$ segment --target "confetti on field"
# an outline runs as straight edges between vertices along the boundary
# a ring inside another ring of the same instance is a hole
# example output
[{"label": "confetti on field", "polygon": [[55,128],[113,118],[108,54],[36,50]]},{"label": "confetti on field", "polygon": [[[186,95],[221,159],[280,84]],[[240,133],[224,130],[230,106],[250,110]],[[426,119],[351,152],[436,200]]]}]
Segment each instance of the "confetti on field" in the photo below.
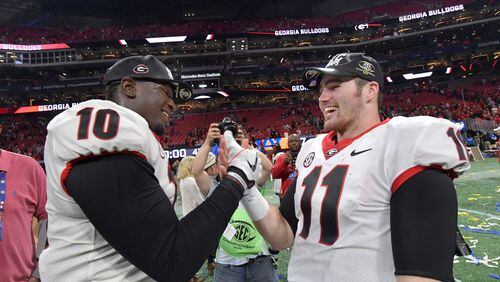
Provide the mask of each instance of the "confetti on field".
[{"label": "confetti on field", "polygon": [[468,241],[470,242],[469,245],[469,246],[471,249],[476,248],[478,241],[477,239],[473,239]]},{"label": "confetti on field", "polygon": [[[498,224],[494,222],[491,221],[493,220],[497,220],[494,218],[487,218],[486,220],[482,221],[476,226],[467,226],[472,229],[477,229],[490,230],[496,226],[498,226]],[[472,220],[470,221],[474,221],[476,220]]]},{"label": "confetti on field", "polygon": [[479,265],[479,264],[484,265],[491,268],[497,268],[499,263],[498,260],[500,260],[500,257],[497,257],[493,259],[489,259],[488,255],[485,252],[483,258],[478,258],[473,255],[465,256],[466,260],[465,262],[474,264]]},{"label": "confetti on field", "polygon": [[479,200],[482,199],[492,199],[492,197],[490,196],[476,196],[474,197],[469,197],[468,200],[471,201],[477,201],[479,198]]}]

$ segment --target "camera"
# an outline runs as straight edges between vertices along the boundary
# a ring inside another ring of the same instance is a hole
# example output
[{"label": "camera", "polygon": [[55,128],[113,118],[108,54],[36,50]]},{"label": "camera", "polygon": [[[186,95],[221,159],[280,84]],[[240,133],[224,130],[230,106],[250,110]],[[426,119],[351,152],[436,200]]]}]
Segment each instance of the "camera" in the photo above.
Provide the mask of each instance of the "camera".
[{"label": "camera", "polygon": [[235,138],[238,134],[238,124],[229,117],[225,117],[219,124],[219,128],[221,132],[222,135],[226,130],[230,130],[233,134],[233,135]]},{"label": "camera", "polygon": [[[221,122],[219,122],[218,127],[220,130],[222,135],[226,130],[230,130],[235,138],[238,134],[238,124],[229,117],[225,117]],[[214,143],[217,144],[219,143],[219,139],[214,140]]]}]

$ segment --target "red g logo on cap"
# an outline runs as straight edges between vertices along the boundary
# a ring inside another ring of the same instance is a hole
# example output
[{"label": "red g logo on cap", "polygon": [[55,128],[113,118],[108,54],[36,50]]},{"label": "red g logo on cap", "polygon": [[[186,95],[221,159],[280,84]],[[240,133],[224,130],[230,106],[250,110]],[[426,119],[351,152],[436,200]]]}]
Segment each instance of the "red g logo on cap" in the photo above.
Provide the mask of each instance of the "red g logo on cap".
[{"label": "red g logo on cap", "polygon": [[133,70],[134,73],[139,74],[145,74],[149,72],[149,68],[145,65],[144,64],[140,64],[136,66],[135,66]]}]

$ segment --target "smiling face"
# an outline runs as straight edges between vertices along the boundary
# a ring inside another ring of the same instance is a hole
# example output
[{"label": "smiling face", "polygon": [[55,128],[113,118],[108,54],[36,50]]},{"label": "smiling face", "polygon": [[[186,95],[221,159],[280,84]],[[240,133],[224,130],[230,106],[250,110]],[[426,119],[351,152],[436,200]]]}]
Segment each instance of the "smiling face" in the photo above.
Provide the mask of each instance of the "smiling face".
[{"label": "smiling face", "polygon": [[324,75],[320,84],[320,88],[319,106],[324,116],[324,129],[328,132],[333,130],[340,133],[347,131],[357,120],[362,118],[361,114],[363,110],[362,96],[356,85],[355,78],[345,78],[328,75]]},{"label": "smiling face", "polygon": [[159,136],[163,135],[165,131],[165,127],[169,125],[169,115],[175,110],[176,106],[172,99],[173,95],[173,90],[169,85],[148,81],[137,81],[130,78],[124,78],[121,82],[121,90],[124,95],[120,95],[120,104],[136,112],[144,118],[148,122],[149,128]]}]

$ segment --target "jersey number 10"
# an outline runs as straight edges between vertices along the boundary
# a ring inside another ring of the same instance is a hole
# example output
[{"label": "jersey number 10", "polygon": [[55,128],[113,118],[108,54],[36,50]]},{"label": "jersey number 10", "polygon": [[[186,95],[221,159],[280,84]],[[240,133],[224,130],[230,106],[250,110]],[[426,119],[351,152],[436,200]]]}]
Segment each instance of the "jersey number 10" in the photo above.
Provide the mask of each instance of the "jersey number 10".
[{"label": "jersey number 10", "polygon": [[[98,138],[104,140],[108,140],[112,139],[117,135],[119,124],[120,118],[119,114],[115,111],[111,109],[101,109],[96,112],[94,122],[92,129],[93,135]],[[80,116],[80,120],[78,128],[78,133],[77,140],[83,140],[88,139],[89,133],[90,124],[91,116],[93,112],[94,108],[90,107],[87,107],[77,112],[77,115]]]}]

